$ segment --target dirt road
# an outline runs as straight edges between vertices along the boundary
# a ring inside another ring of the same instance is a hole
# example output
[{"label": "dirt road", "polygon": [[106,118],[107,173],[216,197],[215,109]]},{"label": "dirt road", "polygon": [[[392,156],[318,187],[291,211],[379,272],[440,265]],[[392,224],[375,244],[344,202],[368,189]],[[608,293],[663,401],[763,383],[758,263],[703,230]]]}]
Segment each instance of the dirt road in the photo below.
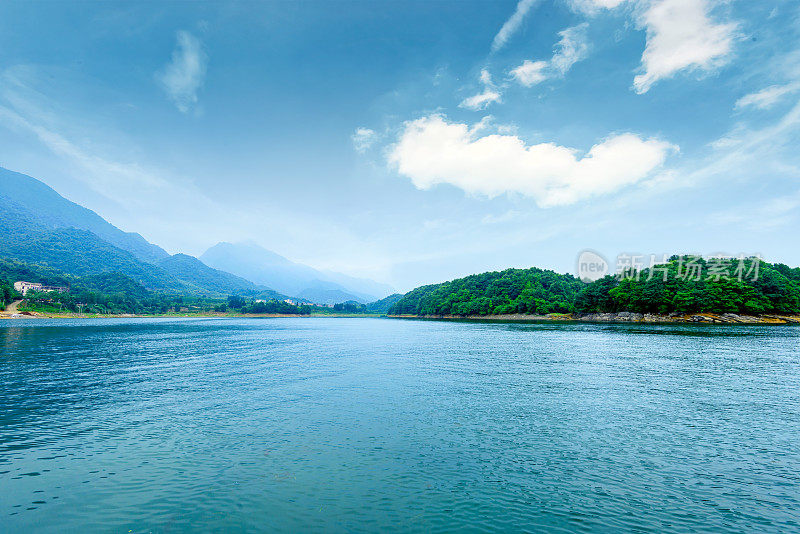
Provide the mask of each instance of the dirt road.
[{"label": "dirt road", "polygon": [[18,311],[18,307],[22,300],[18,300],[11,303],[6,306],[5,313],[10,314],[15,314],[19,313]]}]

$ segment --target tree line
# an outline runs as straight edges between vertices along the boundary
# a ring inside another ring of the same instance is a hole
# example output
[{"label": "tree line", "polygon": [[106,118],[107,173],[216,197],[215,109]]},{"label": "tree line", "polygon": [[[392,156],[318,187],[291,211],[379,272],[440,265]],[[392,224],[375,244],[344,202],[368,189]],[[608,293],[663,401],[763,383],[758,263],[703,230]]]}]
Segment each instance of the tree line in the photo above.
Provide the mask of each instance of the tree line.
[{"label": "tree line", "polygon": [[536,268],[524,269],[508,269],[503,271],[478,274],[443,283],[424,286],[413,290],[401,298],[390,310],[390,314],[437,315],[450,315],[469,316],[473,315],[570,313],[575,311],[574,302],[584,284],[572,275]]},{"label": "tree line", "polygon": [[447,282],[419,287],[404,295],[388,312],[394,315],[444,315],[473,316],[507,314],[588,313],[598,312],[683,313],[701,312],[758,314],[771,313],[800,314],[800,268],[791,268],[782,264],[771,264],[755,258],[743,259],[727,271],[720,269],[718,260],[676,255],[664,263],[650,268],[623,272],[616,276],[609,275],[587,285],[574,276],[536,268],[526,269],[511,269],[474,275]]}]

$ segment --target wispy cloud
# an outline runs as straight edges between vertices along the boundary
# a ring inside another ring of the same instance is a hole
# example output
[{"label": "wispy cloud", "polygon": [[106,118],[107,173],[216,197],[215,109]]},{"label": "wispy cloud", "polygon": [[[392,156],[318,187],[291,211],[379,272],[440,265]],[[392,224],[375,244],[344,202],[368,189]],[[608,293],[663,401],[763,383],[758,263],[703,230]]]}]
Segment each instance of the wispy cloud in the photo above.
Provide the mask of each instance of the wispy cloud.
[{"label": "wispy cloud", "polygon": [[738,109],[749,107],[753,107],[759,109],[767,109],[773,106],[784,96],[793,92],[800,90],[800,83],[793,83],[782,85],[773,85],[765,88],[757,92],[746,95],[736,101],[735,107]]},{"label": "wispy cloud", "polygon": [[364,153],[374,144],[377,139],[377,135],[375,131],[369,128],[360,127],[359,126],[351,137],[355,150],[360,153]]},{"label": "wispy cloud", "polygon": [[188,31],[178,31],[176,47],[173,51],[171,61],[160,71],[156,75],[156,79],[181,112],[188,113],[198,102],[197,92],[204,84],[208,59],[200,41]]},{"label": "wispy cloud", "polygon": [[800,191],[796,191],[792,194],[784,195],[765,200],[711,213],[708,217],[708,222],[716,226],[744,226],[757,231],[767,231],[797,223],[800,205]]},{"label": "wispy cloud", "polygon": [[518,30],[527,14],[540,0],[519,0],[515,11],[512,15],[503,25],[494,38],[491,48],[493,53],[503,48],[513,34]]},{"label": "wispy cloud", "polygon": [[[32,166],[25,157],[16,157],[9,149],[1,150],[4,165],[49,182],[47,170],[73,185],[60,192],[90,208],[120,228],[138,232],[169,250],[198,253],[217,241],[255,239],[265,245],[274,246],[302,261],[310,262],[319,266],[343,270],[360,251],[366,250],[365,266],[381,255],[377,246],[368,246],[337,221],[325,220],[310,212],[300,214],[277,203],[270,204],[268,212],[287,223],[279,228],[265,224],[263,200],[244,206],[249,199],[239,195],[235,208],[225,204],[226,199],[212,198],[199,188],[193,177],[178,174],[155,162],[144,162],[135,141],[111,129],[98,129],[97,124],[90,120],[91,109],[75,110],[67,103],[38,90],[50,76],[36,67],[0,70],[0,133],[15,135],[20,139],[30,139],[29,149],[38,157]],[[313,257],[301,257],[312,249],[326,262],[315,262]]]},{"label": "wispy cloud", "polygon": [[542,207],[567,205],[595,195],[606,194],[642,180],[663,163],[669,153],[677,148],[659,139],[644,139],[629,133],[612,136],[595,145],[581,157],[575,149],[550,143],[528,145],[517,136],[492,134],[482,136],[467,124],[451,122],[441,115],[431,115],[407,123],[389,154],[389,161],[419,189],[428,189],[438,184],[450,184],[468,193],[492,198],[506,193],[517,193],[531,197]]},{"label": "wispy cloud", "polygon": [[0,122],[34,134],[42,144],[55,154],[65,158],[91,174],[84,176],[90,186],[98,192],[114,200],[131,199],[126,195],[133,190],[150,189],[162,189],[168,185],[164,180],[134,164],[125,164],[103,158],[89,152],[79,146],[62,135],[25,117],[8,107],[0,105]]},{"label": "wispy cloud", "polygon": [[711,70],[724,64],[732,51],[735,33],[737,27],[734,23],[723,24],[715,23],[709,16],[709,6],[707,0],[655,0],[646,9],[640,21],[647,31],[646,47],[641,59],[641,69],[643,73],[636,76],[633,85],[636,92],[641,94],[647,92],[657,81],[668,78],[685,69]]},{"label": "wispy cloud", "polygon": [[576,11],[584,13],[588,15],[595,15],[603,9],[611,10],[626,2],[628,0],[569,0],[570,6]]},{"label": "wispy cloud", "polygon": [[459,105],[459,107],[475,110],[481,110],[486,108],[489,104],[501,101],[502,96],[498,89],[495,87],[490,74],[487,69],[482,69],[479,76],[480,81],[484,86],[484,90],[480,93],[464,99]]},{"label": "wispy cloud", "polygon": [[710,145],[714,150],[709,154],[685,161],[682,166],[668,169],[655,178],[643,183],[644,187],[620,199],[620,205],[642,204],[651,201],[654,196],[662,196],[669,190],[698,187],[715,182],[727,189],[735,180],[745,184],[753,180],[762,181],[776,177],[800,175],[800,167],[796,161],[796,151],[792,150],[791,141],[800,129],[800,101],[774,123],[759,129],[749,129],[739,125]]},{"label": "wispy cloud", "polygon": [[589,51],[589,46],[587,36],[588,23],[583,23],[558,32],[561,38],[554,48],[555,52],[550,62],[553,68],[562,76],[566,74],[574,64],[586,58]]},{"label": "wispy cloud", "polygon": [[549,64],[547,61],[537,61],[525,60],[522,64],[510,71],[510,75],[517,81],[524,86],[529,87],[542,82],[548,78],[547,71]]},{"label": "wispy cloud", "polygon": [[549,78],[556,77],[563,77],[572,67],[576,63],[586,58],[590,49],[587,36],[588,23],[582,23],[559,32],[560,40],[554,45],[552,58],[548,61],[538,61],[526,60],[520,65],[510,71],[511,76],[518,82],[527,87],[540,83]]},{"label": "wispy cloud", "polygon": [[501,94],[494,89],[486,88],[483,92],[464,99],[459,106],[462,107],[474,110],[481,110],[486,108],[489,104],[501,101]]}]

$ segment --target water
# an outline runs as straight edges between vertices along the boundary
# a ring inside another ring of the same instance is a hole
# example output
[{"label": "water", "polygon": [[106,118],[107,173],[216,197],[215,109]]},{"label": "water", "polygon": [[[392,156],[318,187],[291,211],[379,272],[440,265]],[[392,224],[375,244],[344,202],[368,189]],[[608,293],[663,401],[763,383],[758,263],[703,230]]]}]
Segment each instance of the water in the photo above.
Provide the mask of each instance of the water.
[{"label": "water", "polygon": [[800,328],[776,327],[498,324],[370,319],[128,320],[6,321],[0,325],[0,532],[113,532],[254,531],[591,531],[788,531],[800,529]]}]

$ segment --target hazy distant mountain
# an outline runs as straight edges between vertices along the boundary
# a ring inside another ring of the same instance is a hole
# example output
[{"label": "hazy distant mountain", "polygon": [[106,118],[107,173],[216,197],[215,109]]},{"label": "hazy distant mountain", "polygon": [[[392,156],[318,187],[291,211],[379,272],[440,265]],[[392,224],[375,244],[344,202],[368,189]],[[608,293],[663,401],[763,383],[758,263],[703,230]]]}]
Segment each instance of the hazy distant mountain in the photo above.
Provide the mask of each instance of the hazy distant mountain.
[{"label": "hazy distant mountain", "polygon": [[209,267],[195,257],[184,254],[176,254],[160,261],[158,265],[177,279],[194,284],[199,287],[211,289],[222,294],[258,296],[262,298],[273,298],[282,300],[288,297],[266,287],[258,285],[250,281],[227,272]]},{"label": "hazy distant mountain", "polygon": [[356,295],[340,289],[332,288],[328,288],[323,284],[317,284],[302,290],[296,297],[315,303],[322,304],[335,304],[350,301],[363,302],[368,297]]},{"label": "hazy distant mountain", "polygon": [[0,167],[0,208],[4,211],[7,204],[13,201],[16,211],[22,211],[32,220],[46,228],[71,228],[90,231],[104,241],[130,253],[143,261],[154,263],[170,255],[159,247],[148,242],[140,234],[124,232],[109,223],[94,212],[64,198],[51,188],[42,182],[26,175],[11,171]]},{"label": "hazy distant mountain", "polygon": [[365,303],[381,298],[393,292],[391,286],[367,280],[350,277],[339,273],[323,272],[295,262],[252,243],[219,243],[205,252],[200,259],[209,266],[227,271],[257,283],[266,285],[280,292],[321,303],[332,303],[353,300]]},{"label": "hazy distant mountain", "polygon": [[[340,273],[325,270],[321,271],[325,281],[334,283],[338,286],[346,288],[347,291],[366,300],[365,302],[371,302],[377,299],[393,294],[396,290],[390,285],[378,282],[372,280],[353,277]],[[345,302],[340,300],[339,302]]]}]

